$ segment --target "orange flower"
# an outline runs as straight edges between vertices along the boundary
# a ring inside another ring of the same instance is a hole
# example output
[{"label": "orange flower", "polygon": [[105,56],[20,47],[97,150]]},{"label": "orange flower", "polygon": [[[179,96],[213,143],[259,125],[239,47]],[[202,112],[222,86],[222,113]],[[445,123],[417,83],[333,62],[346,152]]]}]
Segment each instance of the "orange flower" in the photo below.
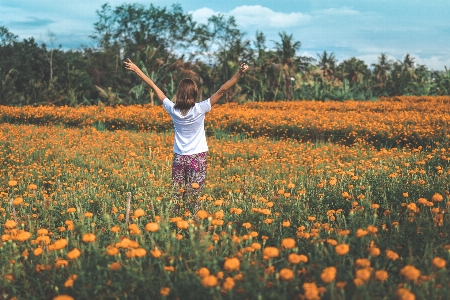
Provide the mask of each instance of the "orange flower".
[{"label": "orange flower", "polygon": [[372,269],[370,268],[364,268],[356,270],[356,278],[358,278],[364,281],[365,282],[369,280],[370,278]]},{"label": "orange flower", "polygon": [[182,229],[187,229],[189,227],[189,223],[188,222],[184,220],[179,220],[181,221],[177,221],[177,228]]},{"label": "orange flower", "polygon": [[118,233],[116,232],[120,231],[120,227],[118,226],[114,226],[110,228],[111,232]]},{"label": "orange flower", "polygon": [[33,251],[33,253],[36,257],[37,256],[41,255],[43,251],[41,247],[39,247],[37,248]]},{"label": "orange flower", "polygon": [[327,284],[335,280],[336,274],[337,274],[337,270],[334,266],[325,268],[320,276],[322,281]]},{"label": "orange flower", "polygon": [[160,290],[160,295],[164,297],[168,296],[170,293],[171,289],[168,287],[162,287]]},{"label": "orange flower", "polygon": [[226,259],[224,265],[224,270],[230,272],[235,271],[239,271],[240,266],[240,262],[239,259],[235,258],[229,258],[231,259]]},{"label": "orange flower", "polygon": [[139,208],[140,209],[136,209],[134,212],[134,218],[138,218],[143,216],[145,215],[145,211],[144,210]]},{"label": "orange flower", "polygon": [[414,281],[418,279],[421,273],[420,274],[420,270],[416,269],[415,267],[411,265],[407,265],[400,270],[400,274],[407,280],[409,280]]},{"label": "orange flower", "polygon": [[320,299],[319,294],[319,290],[316,285],[317,284],[313,282],[311,283],[304,283],[303,285],[304,295],[307,300],[316,300]]},{"label": "orange flower", "polygon": [[435,257],[432,261],[433,266],[439,269],[442,269],[446,267],[446,260],[443,259],[439,257]]},{"label": "orange flower", "polygon": [[441,194],[437,193],[436,193],[432,196],[431,200],[434,202],[439,202],[443,201],[443,196]]},{"label": "orange flower", "polygon": [[56,296],[52,299],[55,300],[74,300],[74,298],[68,295],[57,295],[59,296]]},{"label": "orange flower", "polygon": [[111,263],[109,267],[111,271],[112,270],[113,271],[117,270],[121,268],[121,264],[118,262],[113,262],[115,263]]},{"label": "orange flower", "polygon": [[23,203],[23,198],[21,197],[16,197],[13,201],[13,205],[17,206]]},{"label": "orange flower", "polygon": [[191,187],[194,189],[198,189],[199,188],[199,184],[195,182],[191,184]]},{"label": "orange flower", "polygon": [[36,190],[37,189],[37,185],[35,184],[29,184],[28,187],[28,189],[32,190]]},{"label": "orange flower", "polygon": [[274,247],[265,247],[263,251],[263,258],[266,259],[274,258],[279,256],[279,252],[278,248]]},{"label": "orange flower", "polygon": [[284,268],[279,271],[279,277],[283,280],[291,281],[294,277],[294,273],[291,269],[285,268]]},{"label": "orange flower", "polygon": [[386,257],[389,259],[394,261],[398,259],[399,257],[399,255],[395,252],[391,250],[386,250]]},{"label": "orange flower", "polygon": [[17,186],[18,182],[15,180],[9,180],[8,182],[8,186],[13,187]]},{"label": "orange flower", "polygon": [[403,300],[414,300],[416,299],[414,294],[409,291],[408,289],[404,288],[399,288],[396,293],[398,297],[398,299]]},{"label": "orange flower", "polygon": [[197,213],[197,217],[203,220],[204,219],[208,217],[208,215],[207,211],[203,210],[199,210]]},{"label": "orange flower", "polygon": [[388,276],[388,272],[384,270],[379,270],[375,272],[375,276],[376,280],[380,281],[384,281],[387,280]]},{"label": "orange flower", "polygon": [[73,250],[67,253],[67,258],[71,260],[73,260],[77,258],[81,255],[81,251],[79,249],[75,248]]},{"label": "orange flower", "polygon": [[307,264],[308,260],[307,256],[303,255],[299,255],[294,253],[290,253],[288,257],[288,261],[293,264],[298,264],[302,262]]},{"label": "orange flower", "polygon": [[160,228],[159,224],[154,222],[150,222],[146,224],[145,229],[146,231],[151,232],[157,232]]},{"label": "orange flower", "polygon": [[118,248],[114,247],[109,247],[107,251],[107,254],[111,256],[115,256],[115,255],[119,254],[119,252]]},{"label": "orange flower", "polygon": [[58,259],[55,264],[56,269],[57,268],[64,267],[68,266],[68,261],[63,259]]},{"label": "orange flower", "polygon": [[217,286],[219,282],[218,281],[217,277],[213,275],[208,275],[202,279],[202,285],[205,287],[209,288]]},{"label": "orange flower", "polygon": [[210,275],[210,273],[209,269],[208,269],[204,267],[201,268],[196,272],[199,277],[201,278],[205,278],[205,277]]},{"label": "orange flower", "polygon": [[84,216],[88,218],[92,218],[93,217],[93,213],[91,212],[85,212]]},{"label": "orange flower", "polygon": [[82,240],[82,241],[86,243],[90,243],[95,242],[96,238],[95,234],[91,233],[87,233],[83,235]]},{"label": "orange flower", "polygon": [[235,282],[233,278],[229,277],[227,277],[223,283],[222,285],[222,289],[225,291],[229,291],[233,289],[235,285]]},{"label": "orange flower", "polygon": [[281,243],[281,245],[287,249],[291,249],[295,247],[296,245],[296,241],[292,238],[284,238]]},{"label": "orange flower", "polygon": [[349,251],[350,250],[349,245],[345,244],[340,244],[335,247],[335,251],[337,254],[342,256],[347,254]]},{"label": "orange flower", "polygon": [[368,231],[362,229],[358,229],[356,233],[356,237],[359,238],[366,236],[368,233]]},{"label": "orange flower", "polygon": [[13,220],[8,220],[4,223],[4,227],[7,229],[12,229],[16,227],[17,225],[17,223]]}]

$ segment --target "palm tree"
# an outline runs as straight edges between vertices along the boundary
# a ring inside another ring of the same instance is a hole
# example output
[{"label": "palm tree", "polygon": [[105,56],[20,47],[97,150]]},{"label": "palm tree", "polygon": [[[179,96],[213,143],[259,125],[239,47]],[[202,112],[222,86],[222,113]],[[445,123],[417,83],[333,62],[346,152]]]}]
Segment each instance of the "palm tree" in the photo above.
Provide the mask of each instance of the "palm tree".
[{"label": "palm tree", "polygon": [[285,91],[286,96],[286,100],[291,100],[292,96],[292,81],[295,80],[294,76],[299,65],[301,61],[296,55],[297,50],[299,50],[301,46],[301,41],[293,41],[293,35],[288,35],[285,31],[279,34],[281,39],[281,43],[275,42],[276,51],[278,55],[278,59],[280,64],[284,79]]},{"label": "palm tree", "polygon": [[376,85],[374,86],[375,88],[380,90],[380,94],[386,94],[386,90],[385,88],[387,84],[389,77],[389,73],[392,69],[392,62],[387,58],[386,54],[382,53],[378,58],[378,63],[376,64],[371,64],[374,68],[374,74]]},{"label": "palm tree", "polygon": [[330,78],[333,76],[335,69],[335,65],[337,61],[334,55],[334,53],[328,54],[327,55],[327,51],[325,51],[321,54],[317,53],[318,59],[319,57],[318,66],[319,66],[323,76],[326,78]]}]

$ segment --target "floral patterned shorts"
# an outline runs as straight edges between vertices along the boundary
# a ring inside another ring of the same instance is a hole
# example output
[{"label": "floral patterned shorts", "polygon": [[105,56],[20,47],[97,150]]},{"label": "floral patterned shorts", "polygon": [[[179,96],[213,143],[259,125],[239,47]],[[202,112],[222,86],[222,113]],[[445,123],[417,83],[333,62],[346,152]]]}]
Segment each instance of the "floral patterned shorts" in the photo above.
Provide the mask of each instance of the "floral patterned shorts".
[{"label": "floral patterned shorts", "polygon": [[182,155],[175,153],[174,154],[172,166],[172,177],[174,188],[174,197],[176,201],[182,200],[184,205],[189,211],[198,210],[198,199],[201,193],[206,178],[207,164],[207,153],[205,152],[189,155]]}]

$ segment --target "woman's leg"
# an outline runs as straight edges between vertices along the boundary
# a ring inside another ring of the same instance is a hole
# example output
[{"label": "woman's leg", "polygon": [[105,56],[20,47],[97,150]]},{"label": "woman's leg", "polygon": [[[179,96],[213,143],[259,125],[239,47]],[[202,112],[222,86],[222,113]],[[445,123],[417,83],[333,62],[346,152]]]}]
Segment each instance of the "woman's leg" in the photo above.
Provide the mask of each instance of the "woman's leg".
[{"label": "woman's leg", "polygon": [[174,152],[172,167],[173,192],[174,203],[176,206],[175,210],[178,211],[178,206],[184,197],[185,192],[186,172],[185,161],[185,157]]},{"label": "woman's leg", "polygon": [[[186,191],[187,197],[185,205],[192,212],[199,210],[199,201],[198,199],[202,193],[203,187],[205,183],[207,170],[207,152],[202,152],[204,153],[200,153],[187,156],[188,158],[186,161],[186,174],[187,178]],[[192,185],[196,183],[198,187]]]}]

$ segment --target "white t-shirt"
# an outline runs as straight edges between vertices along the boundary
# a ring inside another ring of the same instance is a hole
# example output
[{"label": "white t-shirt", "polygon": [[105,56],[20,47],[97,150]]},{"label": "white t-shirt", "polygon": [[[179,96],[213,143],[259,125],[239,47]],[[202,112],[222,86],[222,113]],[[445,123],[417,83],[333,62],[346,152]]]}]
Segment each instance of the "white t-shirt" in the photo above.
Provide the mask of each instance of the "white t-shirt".
[{"label": "white t-shirt", "polygon": [[211,110],[210,98],[199,103],[196,103],[184,117],[179,110],[174,108],[175,104],[166,97],[163,101],[164,109],[170,114],[174,124],[175,133],[174,144],[174,152],[181,155],[188,155],[200,153],[208,151],[208,147],[206,141],[206,137],[204,127],[204,122],[205,114]]}]

